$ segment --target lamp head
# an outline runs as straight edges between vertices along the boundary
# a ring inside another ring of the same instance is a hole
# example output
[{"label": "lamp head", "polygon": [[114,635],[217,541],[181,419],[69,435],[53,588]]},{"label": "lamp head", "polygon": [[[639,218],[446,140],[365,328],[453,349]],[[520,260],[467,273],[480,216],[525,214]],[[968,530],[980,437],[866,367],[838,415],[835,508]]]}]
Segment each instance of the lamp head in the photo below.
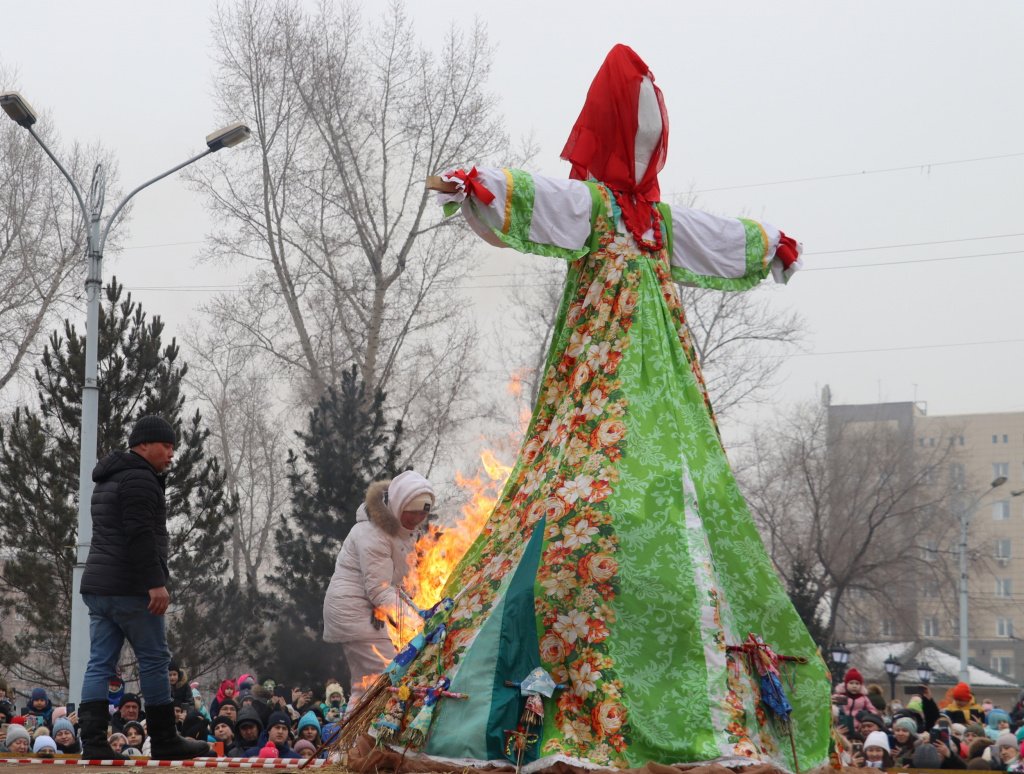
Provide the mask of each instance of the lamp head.
[{"label": "lamp head", "polygon": [[991,488],[996,488],[1001,486],[1007,482],[1008,478],[1005,476],[997,476],[991,483]]},{"label": "lamp head", "polygon": [[217,151],[223,148],[232,147],[248,139],[251,134],[249,127],[241,122],[235,122],[212,133],[206,137],[206,144],[211,151]]},{"label": "lamp head", "polygon": [[31,106],[19,92],[15,91],[7,91],[0,94],[0,106],[8,116],[22,127],[29,127],[37,122],[37,115]]}]

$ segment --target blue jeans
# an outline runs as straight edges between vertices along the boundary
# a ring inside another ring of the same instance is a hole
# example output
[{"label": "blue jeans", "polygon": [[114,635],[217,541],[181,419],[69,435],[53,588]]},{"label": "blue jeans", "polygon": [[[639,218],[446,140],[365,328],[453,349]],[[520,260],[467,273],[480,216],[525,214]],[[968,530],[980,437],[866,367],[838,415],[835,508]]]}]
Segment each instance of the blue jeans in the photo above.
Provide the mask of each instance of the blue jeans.
[{"label": "blue jeans", "polygon": [[170,655],[166,639],[165,617],[151,614],[148,610],[149,598],[140,596],[107,596],[83,594],[83,599],[90,612],[90,656],[83,682],[81,702],[107,701],[109,680],[117,675],[117,667],[121,651],[126,639],[132,647],[139,665],[141,689],[146,704],[156,706],[170,704],[171,696],[168,670],[170,662]]}]

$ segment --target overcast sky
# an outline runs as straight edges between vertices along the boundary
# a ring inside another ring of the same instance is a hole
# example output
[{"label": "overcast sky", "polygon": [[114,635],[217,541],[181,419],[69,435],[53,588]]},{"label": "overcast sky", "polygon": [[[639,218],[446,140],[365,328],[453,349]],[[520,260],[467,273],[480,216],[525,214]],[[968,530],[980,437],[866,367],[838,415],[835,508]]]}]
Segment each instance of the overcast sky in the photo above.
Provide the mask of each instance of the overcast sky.
[{"label": "overcast sky", "polygon": [[[777,401],[812,399],[829,383],[836,402],[922,399],[934,414],[1024,410],[1024,101],[1024,6],[1019,1],[751,2],[479,2],[433,0],[409,4],[427,42],[439,40],[448,26],[482,16],[497,47],[491,89],[499,94],[512,136],[533,132],[541,147],[536,166],[549,175],[568,174],[558,154],[604,53],[616,42],[628,43],[647,61],[666,97],[671,125],[669,161],[660,178],[663,194],[696,190],[700,207],[722,214],[745,214],[772,222],[805,243],[807,270],[771,296],[775,308],[800,310],[810,326],[807,353],[788,360]],[[211,99],[214,78],[209,48],[211,3],[192,0],[169,2],[0,0],[4,32],[0,63],[17,71],[17,86],[66,140],[98,141],[116,150],[123,184],[131,187],[203,148],[203,137],[224,119]],[[174,179],[140,195],[135,207],[127,251],[108,260],[103,276],[118,275],[152,313],[160,313],[178,334],[211,293],[186,287],[232,284],[230,272],[195,264],[208,223],[201,200]],[[481,317],[486,326],[502,308],[480,302]],[[479,302],[503,290],[472,291]],[[520,260],[505,250],[500,261]],[[494,285],[485,277],[466,284]],[[494,257],[480,271],[495,271]]]}]

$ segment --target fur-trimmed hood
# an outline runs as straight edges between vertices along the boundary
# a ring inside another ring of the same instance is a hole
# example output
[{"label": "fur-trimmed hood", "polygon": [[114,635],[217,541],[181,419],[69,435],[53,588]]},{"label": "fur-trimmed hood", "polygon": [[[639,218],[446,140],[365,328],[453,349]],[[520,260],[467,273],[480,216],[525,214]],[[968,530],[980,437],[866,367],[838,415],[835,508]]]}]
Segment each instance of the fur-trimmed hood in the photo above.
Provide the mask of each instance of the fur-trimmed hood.
[{"label": "fur-trimmed hood", "polygon": [[364,504],[357,510],[357,521],[368,520],[389,535],[397,535],[401,527],[401,523],[384,501],[384,497],[392,480],[390,479],[372,482],[368,488]]}]

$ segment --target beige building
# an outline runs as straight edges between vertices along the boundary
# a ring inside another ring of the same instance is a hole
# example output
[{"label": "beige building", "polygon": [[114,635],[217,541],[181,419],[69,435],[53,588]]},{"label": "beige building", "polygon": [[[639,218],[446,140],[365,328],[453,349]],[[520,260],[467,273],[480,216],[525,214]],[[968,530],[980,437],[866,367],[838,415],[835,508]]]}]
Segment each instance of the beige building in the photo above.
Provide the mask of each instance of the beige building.
[{"label": "beige building", "polygon": [[829,406],[829,427],[881,423],[900,436],[921,469],[920,460],[942,460],[928,471],[921,498],[942,500],[917,528],[920,555],[934,570],[929,579],[922,573],[919,581],[899,590],[901,606],[875,607],[876,615],[866,616],[856,593],[841,607],[837,637],[852,644],[893,642],[910,637],[921,642],[932,642],[951,653],[959,653],[959,582],[960,520],[968,519],[968,614],[969,654],[972,663],[1005,676],[1018,684],[1024,681],[1024,643],[1015,636],[1018,628],[1024,638],[1024,412],[1013,413],[928,416],[925,405],[900,403]]},{"label": "beige building", "polygon": [[[957,518],[966,513],[968,524],[969,654],[973,662],[1021,682],[1024,677],[1024,643],[1015,635],[1018,627],[1024,637],[1024,412],[919,417],[915,420],[915,442],[919,449],[927,445],[953,442],[957,453],[950,465],[950,479],[962,486],[963,495],[959,500]],[[957,597],[947,600],[948,589],[938,599],[922,595],[920,601],[921,637],[946,642],[949,649],[958,650],[959,627]],[[953,564],[959,557],[944,554]]]}]

